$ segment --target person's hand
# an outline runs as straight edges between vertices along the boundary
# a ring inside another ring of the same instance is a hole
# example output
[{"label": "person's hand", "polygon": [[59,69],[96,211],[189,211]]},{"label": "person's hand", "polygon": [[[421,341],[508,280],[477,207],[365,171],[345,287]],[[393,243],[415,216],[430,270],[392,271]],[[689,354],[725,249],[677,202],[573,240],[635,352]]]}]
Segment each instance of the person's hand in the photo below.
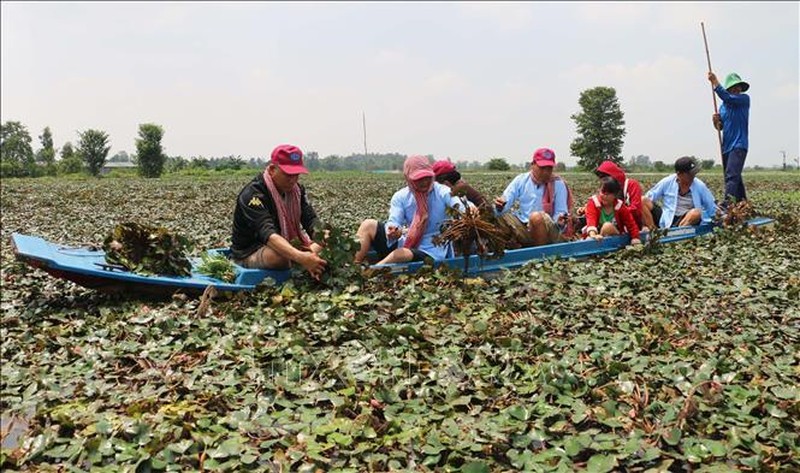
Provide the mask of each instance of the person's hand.
[{"label": "person's hand", "polygon": [[386,232],[387,239],[391,240],[395,240],[399,239],[402,235],[402,232],[400,228],[396,226],[391,225],[387,227],[387,234]]},{"label": "person's hand", "polygon": [[716,113],[712,115],[712,123],[716,130],[722,130],[723,126],[720,114]]},{"label": "person's hand", "polygon": [[719,82],[716,76],[713,72],[709,71],[708,74],[708,79],[713,87],[716,88],[719,84]]},{"label": "person's hand", "polygon": [[319,280],[327,265],[326,261],[313,252],[303,251],[299,257],[297,262],[304,267],[315,280]]},{"label": "person's hand", "polygon": [[580,206],[576,211],[576,215],[579,216],[579,217],[584,215],[585,213],[585,206]]},{"label": "person's hand", "polygon": [[631,243],[632,246],[636,246],[641,244],[641,240],[638,238],[632,238],[630,243]]},{"label": "person's hand", "polygon": [[469,215],[473,216],[477,216],[480,214],[480,210],[476,207],[468,206],[466,210],[466,213]]},{"label": "person's hand", "polygon": [[598,232],[593,233],[595,234],[590,234],[589,236],[594,239],[594,240],[599,241],[603,239],[603,235],[602,235]]},{"label": "person's hand", "polygon": [[494,203],[495,207],[498,211],[502,211],[506,203],[506,201],[502,196],[500,197],[495,198]]}]

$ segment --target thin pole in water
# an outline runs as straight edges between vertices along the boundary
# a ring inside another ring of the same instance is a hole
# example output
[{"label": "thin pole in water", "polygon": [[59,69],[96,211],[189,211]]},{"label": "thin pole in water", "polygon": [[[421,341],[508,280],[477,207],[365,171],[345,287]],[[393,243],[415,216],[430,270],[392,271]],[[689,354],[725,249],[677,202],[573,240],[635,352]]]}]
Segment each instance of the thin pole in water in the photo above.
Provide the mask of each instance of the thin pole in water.
[{"label": "thin pole in water", "polygon": [[365,117],[365,112],[362,111],[362,121],[364,140],[364,147],[365,157],[364,155],[365,168],[366,170],[367,164],[367,158],[368,154],[367,145],[366,122]]},{"label": "thin pole in water", "polygon": [[[709,51],[706,34],[703,21],[701,22],[701,26],[704,42],[708,66],[708,72],[712,72],[712,70]],[[718,113],[717,100],[716,94],[712,85],[712,89],[711,89],[714,108],[714,113],[717,114]],[[720,156],[722,160],[722,140],[721,131],[718,128],[717,130],[718,139],[719,145]]]}]

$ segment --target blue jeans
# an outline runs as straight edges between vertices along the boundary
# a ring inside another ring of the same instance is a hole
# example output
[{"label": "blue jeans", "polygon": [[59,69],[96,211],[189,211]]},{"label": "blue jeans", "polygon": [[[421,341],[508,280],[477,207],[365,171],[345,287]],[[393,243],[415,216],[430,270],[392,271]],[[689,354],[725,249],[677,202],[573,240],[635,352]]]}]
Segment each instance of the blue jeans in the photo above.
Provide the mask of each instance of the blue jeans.
[{"label": "blue jeans", "polygon": [[742,177],[742,172],[748,150],[740,148],[735,148],[722,156],[722,160],[725,183],[725,195],[724,200],[727,201],[732,198],[735,202],[746,200],[746,193]]}]

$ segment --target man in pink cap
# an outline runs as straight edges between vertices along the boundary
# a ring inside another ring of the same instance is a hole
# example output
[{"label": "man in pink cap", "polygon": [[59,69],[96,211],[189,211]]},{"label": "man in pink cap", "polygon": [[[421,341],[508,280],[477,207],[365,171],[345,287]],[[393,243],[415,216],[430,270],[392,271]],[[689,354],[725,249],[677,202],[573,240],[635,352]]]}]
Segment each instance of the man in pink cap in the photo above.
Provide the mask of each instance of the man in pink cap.
[{"label": "man in pink cap", "polygon": [[[549,148],[540,148],[534,152],[531,165],[531,171],[516,176],[506,188],[502,195],[494,200],[496,214],[501,217],[500,221],[514,236],[517,244],[524,247],[540,245],[565,241],[572,234],[570,213],[573,206],[571,192],[565,181],[559,176],[552,174],[555,163],[555,153]],[[513,213],[509,212],[515,202],[519,202],[519,207]]]},{"label": "man in pink cap", "polygon": [[236,263],[248,268],[287,269],[293,262],[301,265],[317,280],[328,263],[317,255],[322,247],[312,241],[315,226],[319,223],[316,214],[307,199],[305,188],[298,183],[300,174],[308,174],[303,162],[303,153],[298,147],[286,144],[278,146],[273,150],[270,161],[262,174],[257,176],[241,190],[238,196],[234,213],[231,252]]},{"label": "man in pink cap", "polygon": [[462,179],[461,175],[456,169],[452,162],[447,159],[434,162],[432,168],[435,174],[435,178],[436,182],[448,186],[451,190],[451,195],[458,196],[464,195],[475,207],[480,207],[486,203],[485,197],[479,192]]},{"label": "man in pink cap", "polygon": [[433,238],[438,234],[442,223],[447,219],[445,208],[454,208],[465,211],[459,199],[451,195],[450,188],[434,181],[435,174],[427,157],[423,156],[410,156],[405,160],[403,170],[407,186],[396,192],[391,199],[389,217],[384,223],[373,219],[367,219],[362,222],[356,234],[362,245],[355,257],[355,262],[360,263],[364,261],[370,249],[374,249],[381,259],[378,264],[398,263],[412,261],[420,261],[428,257],[438,261],[453,255],[451,245],[444,246],[434,245]]}]

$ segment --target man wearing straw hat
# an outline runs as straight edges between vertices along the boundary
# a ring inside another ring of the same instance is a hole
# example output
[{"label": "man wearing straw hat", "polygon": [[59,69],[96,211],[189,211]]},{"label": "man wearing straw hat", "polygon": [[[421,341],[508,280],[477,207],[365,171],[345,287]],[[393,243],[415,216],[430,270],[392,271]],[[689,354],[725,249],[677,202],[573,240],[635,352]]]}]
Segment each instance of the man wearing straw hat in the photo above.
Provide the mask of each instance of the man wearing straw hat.
[{"label": "man wearing straw hat", "polygon": [[749,84],[741,79],[737,73],[730,73],[725,79],[724,88],[719,82],[714,72],[709,72],[708,77],[718,97],[723,101],[718,114],[714,114],[712,120],[715,128],[722,131],[723,136],[722,147],[722,160],[725,183],[723,207],[727,206],[731,200],[738,202],[747,199],[742,175],[748,148],[748,132],[750,101],[749,95],[743,93],[749,89]]}]

